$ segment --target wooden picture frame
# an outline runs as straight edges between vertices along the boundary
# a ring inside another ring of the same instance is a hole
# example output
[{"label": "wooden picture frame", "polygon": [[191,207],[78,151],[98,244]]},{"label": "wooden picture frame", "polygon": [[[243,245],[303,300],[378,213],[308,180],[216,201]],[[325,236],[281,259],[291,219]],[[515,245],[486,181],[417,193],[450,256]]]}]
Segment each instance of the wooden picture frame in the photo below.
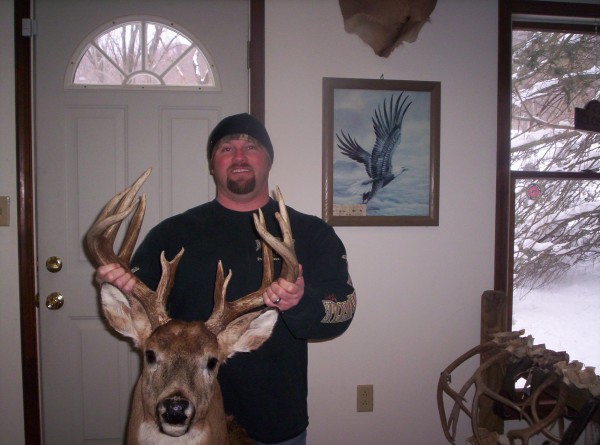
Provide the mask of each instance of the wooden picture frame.
[{"label": "wooden picture frame", "polygon": [[441,82],[336,78],[323,78],[323,177],[322,212],[324,221],[336,226],[439,226],[439,159]]}]

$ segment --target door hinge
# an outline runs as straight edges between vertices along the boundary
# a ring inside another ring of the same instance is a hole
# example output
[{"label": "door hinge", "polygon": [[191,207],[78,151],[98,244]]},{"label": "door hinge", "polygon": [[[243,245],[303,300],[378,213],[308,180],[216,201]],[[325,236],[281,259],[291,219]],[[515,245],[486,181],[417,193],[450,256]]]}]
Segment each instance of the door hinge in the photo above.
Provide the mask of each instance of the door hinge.
[{"label": "door hinge", "polygon": [[36,35],[37,33],[37,21],[33,19],[27,18],[23,18],[22,21],[22,36],[27,37],[31,37]]},{"label": "door hinge", "polygon": [[247,41],[247,70],[250,70],[252,64],[251,63],[251,42],[249,41]]}]

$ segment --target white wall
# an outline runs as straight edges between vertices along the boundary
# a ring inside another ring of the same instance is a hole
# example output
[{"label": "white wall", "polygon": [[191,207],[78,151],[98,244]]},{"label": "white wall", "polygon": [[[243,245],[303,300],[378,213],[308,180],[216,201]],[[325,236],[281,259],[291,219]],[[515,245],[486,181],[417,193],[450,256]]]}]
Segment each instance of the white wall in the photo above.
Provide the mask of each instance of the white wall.
[{"label": "white wall", "polygon": [[16,206],[16,179],[14,73],[13,0],[0,0],[0,61],[0,134],[0,196],[10,196],[11,225],[7,227],[0,227],[0,348],[2,355],[0,366],[0,444],[24,444],[21,366],[20,343],[20,322],[19,315]]},{"label": "white wall", "polygon": [[[357,36],[345,33],[337,0],[266,0],[266,122],[278,153],[270,185],[280,185],[290,205],[308,213],[321,215],[322,107],[322,77],[376,78],[441,81],[441,148],[440,227],[340,227],[336,230],[347,246],[352,276],[360,298],[357,314],[349,331],[337,340],[310,345],[309,393],[310,444],[445,444],[437,412],[435,391],[440,370],[479,341],[480,294],[493,285],[493,264],[496,128],[497,5],[493,0],[439,0],[430,23],[423,28],[417,42],[397,48],[388,59],[378,57]],[[0,344],[3,354],[0,377],[0,443],[23,444],[22,409],[17,264],[14,110],[13,69],[12,0],[0,0],[0,145],[0,195],[11,196],[12,226],[0,228],[0,266],[3,274],[0,289]],[[356,384],[375,384],[375,409],[373,413],[355,413]]]},{"label": "white wall", "polygon": [[[495,0],[440,0],[416,42],[397,48],[388,59],[379,57],[355,35],[345,33],[337,0],[266,0],[266,123],[275,146],[276,158],[270,186],[280,185],[291,207],[321,216],[322,110],[322,77],[378,78],[383,74],[385,79],[441,81],[441,149],[440,227],[339,227],[335,229],[347,247],[352,277],[358,294],[358,310],[351,328],[337,340],[310,345],[309,386],[310,444],[445,444],[437,411],[435,392],[440,371],[465,351],[479,342],[481,292],[493,286],[493,263],[495,195],[497,55],[497,8]],[[356,384],[374,384],[375,406],[374,413],[355,413]]]}]

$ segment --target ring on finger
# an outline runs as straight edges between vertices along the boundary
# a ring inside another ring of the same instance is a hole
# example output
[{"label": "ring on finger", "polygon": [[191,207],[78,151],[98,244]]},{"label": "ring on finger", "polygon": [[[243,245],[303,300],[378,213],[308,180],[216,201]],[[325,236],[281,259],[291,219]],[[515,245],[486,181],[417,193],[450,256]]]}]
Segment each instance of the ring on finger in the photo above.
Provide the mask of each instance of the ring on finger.
[{"label": "ring on finger", "polygon": [[276,305],[280,303],[281,301],[281,297],[278,297],[273,303]]}]

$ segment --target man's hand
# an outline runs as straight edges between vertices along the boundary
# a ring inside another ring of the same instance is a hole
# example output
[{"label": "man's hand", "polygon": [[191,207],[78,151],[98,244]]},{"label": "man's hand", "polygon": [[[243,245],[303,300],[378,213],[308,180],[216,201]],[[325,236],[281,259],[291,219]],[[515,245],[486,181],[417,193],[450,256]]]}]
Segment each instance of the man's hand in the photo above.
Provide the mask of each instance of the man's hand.
[{"label": "man's hand", "polygon": [[98,267],[96,271],[96,281],[100,284],[109,283],[120,289],[125,295],[130,295],[136,282],[136,281],[132,274],[117,263],[112,263]]},{"label": "man's hand", "polygon": [[266,306],[277,308],[281,311],[285,311],[290,309],[297,305],[303,296],[304,292],[304,282],[302,265],[299,265],[299,272],[298,277],[295,283],[292,283],[280,277],[277,281],[273,282],[263,295],[263,299]]}]

